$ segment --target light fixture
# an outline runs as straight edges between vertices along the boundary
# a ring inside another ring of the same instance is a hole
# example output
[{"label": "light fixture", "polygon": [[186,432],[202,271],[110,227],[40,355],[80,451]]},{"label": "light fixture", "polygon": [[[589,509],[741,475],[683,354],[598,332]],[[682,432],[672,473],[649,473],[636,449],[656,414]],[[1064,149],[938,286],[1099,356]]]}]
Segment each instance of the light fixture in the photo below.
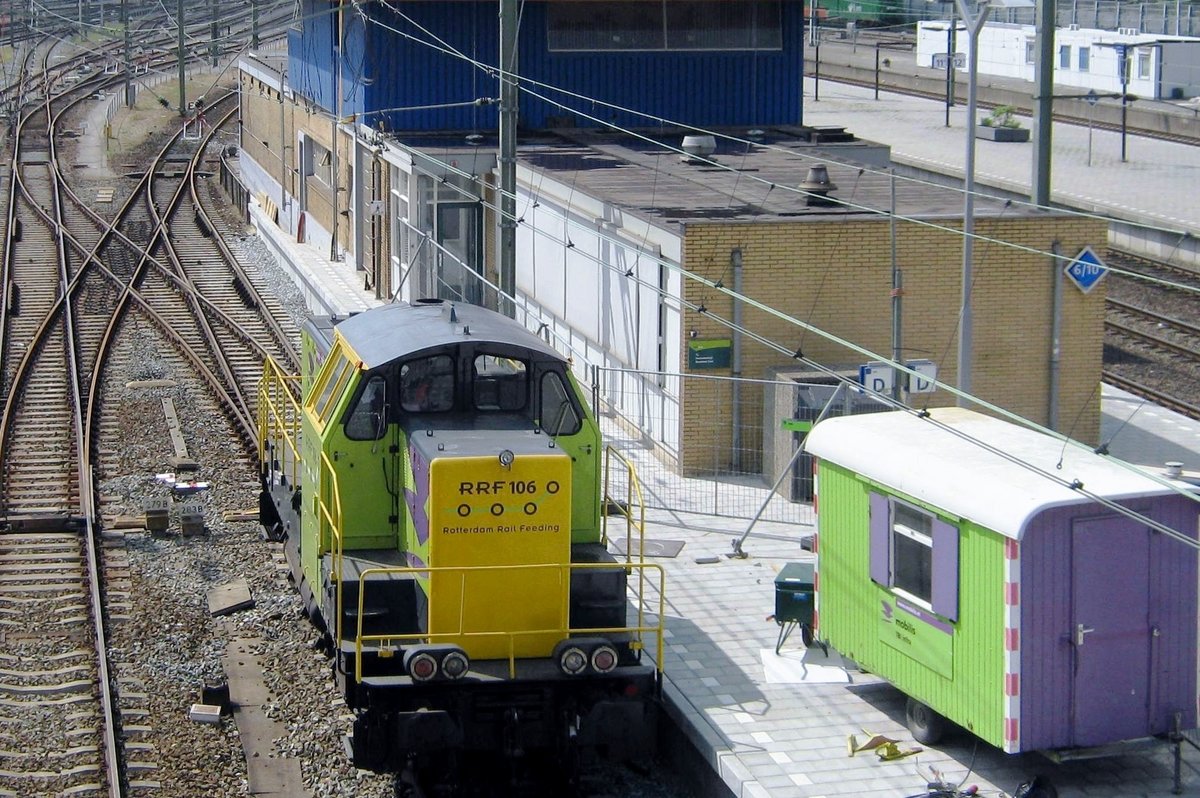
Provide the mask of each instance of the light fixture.
[{"label": "light fixture", "polygon": [[579,646],[564,646],[558,653],[557,660],[560,669],[564,674],[572,676],[582,673],[586,668],[588,664],[588,658],[586,654]]},{"label": "light fixture", "polygon": [[595,648],[591,655],[591,665],[594,670],[599,673],[608,673],[615,669],[618,663],[618,654],[614,647],[606,643]]},{"label": "light fixture", "polygon": [[443,674],[448,678],[452,680],[458,679],[465,675],[469,670],[469,660],[466,654],[461,649],[455,648],[451,648],[442,658],[440,667]]},{"label": "light fixture", "polygon": [[506,469],[510,468],[515,460],[515,456],[514,452],[508,449],[504,449],[499,453],[498,458],[501,467]]},{"label": "light fixture", "polygon": [[428,682],[436,676],[438,671],[438,664],[433,654],[426,650],[417,650],[408,653],[405,658],[405,668],[411,678],[417,682]]}]

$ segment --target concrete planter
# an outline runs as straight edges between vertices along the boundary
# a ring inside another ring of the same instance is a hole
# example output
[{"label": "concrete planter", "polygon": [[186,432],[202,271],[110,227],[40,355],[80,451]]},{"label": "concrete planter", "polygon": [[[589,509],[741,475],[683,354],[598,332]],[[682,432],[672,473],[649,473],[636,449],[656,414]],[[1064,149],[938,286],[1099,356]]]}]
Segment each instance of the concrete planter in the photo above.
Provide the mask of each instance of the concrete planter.
[{"label": "concrete planter", "polygon": [[990,127],[981,125],[976,125],[976,137],[999,142],[1029,142],[1030,132],[1027,128]]}]

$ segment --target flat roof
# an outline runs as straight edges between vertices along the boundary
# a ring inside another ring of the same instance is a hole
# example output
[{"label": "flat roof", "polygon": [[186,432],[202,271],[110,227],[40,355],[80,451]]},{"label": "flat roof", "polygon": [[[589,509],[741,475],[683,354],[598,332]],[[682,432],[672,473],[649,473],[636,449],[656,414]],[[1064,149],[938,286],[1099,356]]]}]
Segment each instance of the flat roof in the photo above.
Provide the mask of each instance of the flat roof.
[{"label": "flat roof", "polygon": [[[519,165],[571,186],[574,192],[601,200],[625,212],[669,229],[695,221],[761,222],[778,221],[885,218],[892,206],[892,180],[884,168],[854,163],[855,153],[878,160],[881,145],[853,138],[853,132],[834,127],[767,126],[749,143],[747,129],[713,131],[742,139],[738,141],[716,136],[715,164],[685,162],[679,152],[686,130],[632,133],[573,128],[521,133],[518,145]],[[899,178],[895,180],[895,210],[900,216],[961,221],[964,201],[962,191],[926,181]],[[496,151],[494,133],[477,138],[475,147],[467,146],[462,135],[397,133],[397,141],[416,150],[448,156]],[[809,206],[805,194],[785,188],[798,188],[814,165],[825,165],[831,181],[838,186],[829,196],[846,204]],[[974,211],[977,218],[1047,216],[1058,214],[977,194]]]},{"label": "flat roof", "polygon": [[[1172,494],[1172,489],[1109,458],[1037,431],[960,407],[930,409],[928,419],[907,410],[831,418],[818,423],[804,441],[807,451],[898,492],[1017,540],[1033,517],[1047,508],[1093,503],[1092,495],[1119,500]],[[1078,481],[1088,496],[1056,480]]]},{"label": "flat roof", "polygon": [[[555,136],[520,143],[518,156],[522,164],[572,185],[575,190],[596,197],[633,214],[669,227],[695,221],[758,222],[883,217],[892,207],[892,180],[884,169],[831,159],[854,157],[856,143],[822,144],[809,141],[815,136],[837,136],[837,130],[793,127],[768,127],[754,143],[717,138],[716,164],[684,162],[678,151],[685,131],[648,135],[649,141],[629,135],[582,129],[555,131]],[[896,179],[895,210],[904,217],[962,219],[964,195],[957,190],[923,181]],[[805,194],[785,189],[800,187],[813,165],[825,165],[831,181],[838,187],[828,196],[847,204],[809,206]],[[1022,216],[1037,213],[1005,202],[976,196],[975,217]],[[745,139],[746,129],[726,132]]]}]

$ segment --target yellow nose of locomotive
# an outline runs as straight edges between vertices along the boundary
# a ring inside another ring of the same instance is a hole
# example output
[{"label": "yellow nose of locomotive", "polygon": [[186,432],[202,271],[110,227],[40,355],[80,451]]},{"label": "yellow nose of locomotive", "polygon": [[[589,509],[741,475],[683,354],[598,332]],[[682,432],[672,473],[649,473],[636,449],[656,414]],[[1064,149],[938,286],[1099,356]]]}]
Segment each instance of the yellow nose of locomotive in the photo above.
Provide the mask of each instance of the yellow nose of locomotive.
[{"label": "yellow nose of locomotive", "polygon": [[535,454],[514,454],[510,449],[491,456],[438,457],[430,463],[429,564],[432,568],[429,586],[429,632],[434,635],[457,635],[453,639],[435,638],[461,646],[472,659],[548,656],[568,627],[571,497],[571,458],[562,452],[542,450]]}]

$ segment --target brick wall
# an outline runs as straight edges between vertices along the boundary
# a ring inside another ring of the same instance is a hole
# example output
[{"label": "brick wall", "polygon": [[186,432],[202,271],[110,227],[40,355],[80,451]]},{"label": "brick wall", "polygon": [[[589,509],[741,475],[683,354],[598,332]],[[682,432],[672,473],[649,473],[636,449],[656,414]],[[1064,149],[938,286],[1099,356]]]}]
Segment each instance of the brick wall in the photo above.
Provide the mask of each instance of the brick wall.
[{"label": "brick wall", "polygon": [[[732,287],[731,250],[741,248],[745,295],[888,358],[892,350],[891,245],[887,218],[829,217],[792,222],[687,224],[684,236],[684,268]],[[1053,264],[1048,256],[978,239],[974,247],[973,336],[973,394],[1044,425],[1048,418]],[[957,384],[957,324],[961,298],[962,236],[912,222],[897,222],[897,262],[903,273],[902,340],[905,359],[930,358],[938,365],[940,381]],[[1099,391],[1103,338],[1104,283],[1086,295],[1063,280],[1058,425],[1080,441],[1095,442],[1099,434]],[[976,218],[976,235],[1048,253],[1056,240],[1063,255],[1073,257],[1084,245],[1103,246],[1106,230],[1104,222],[1056,215]],[[865,356],[747,305],[743,316],[745,326],[788,349],[831,367],[857,367]],[[681,441],[730,441],[730,426],[715,420],[704,408],[729,405],[731,389],[726,383],[688,381],[683,401]],[[804,367],[765,345],[744,340],[742,376],[762,379],[774,365]],[[729,338],[732,332],[705,313],[685,310],[681,346],[685,361],[689,330],[699,338]],[[744,447],[761,448],[762,395],[750,386],[743,395]],[[726,319],[732,319],[732,298],[685,279],[685,298]],[[681,464],[688,473],[729,467],[709,446],[684,448]],[[943,390],[917,398],[930,406],[953,405],[956,397]],[[961,230],[961,217],[933,220],[939,225]],[[728,369],[704,372],[728,375]]]}]

